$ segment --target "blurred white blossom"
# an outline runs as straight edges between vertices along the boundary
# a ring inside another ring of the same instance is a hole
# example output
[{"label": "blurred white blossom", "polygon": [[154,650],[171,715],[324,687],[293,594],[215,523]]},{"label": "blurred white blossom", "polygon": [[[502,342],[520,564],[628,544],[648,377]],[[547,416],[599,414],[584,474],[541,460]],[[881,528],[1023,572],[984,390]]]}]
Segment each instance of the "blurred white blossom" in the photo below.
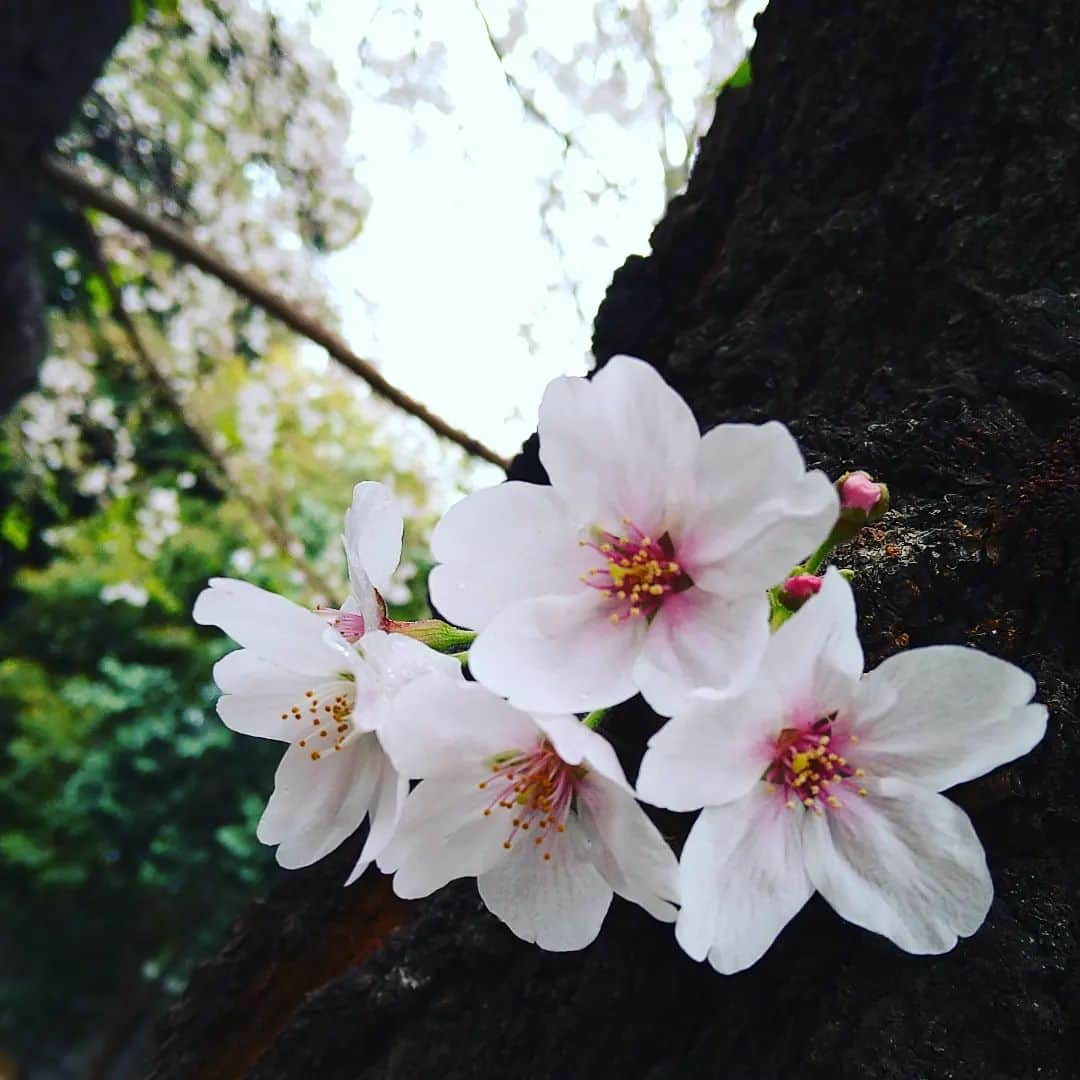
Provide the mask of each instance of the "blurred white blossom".
[{"label": "blurred white blossom", "polygon": [[147,604],[149,597],[147,590],[142,586],[129,582],[120,582],[104,586],[99,594],[101,602],[109,604],[117,602],[122,602],[137,607],[143,607]]}]

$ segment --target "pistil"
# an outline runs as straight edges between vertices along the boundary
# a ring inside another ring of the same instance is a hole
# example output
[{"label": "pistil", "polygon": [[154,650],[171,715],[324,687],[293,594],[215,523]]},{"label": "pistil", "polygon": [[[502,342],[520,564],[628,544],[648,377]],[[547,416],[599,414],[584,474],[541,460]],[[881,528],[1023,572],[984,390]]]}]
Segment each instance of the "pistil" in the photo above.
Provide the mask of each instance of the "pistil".
[{"label": "pistil", "polygon": [[[868,790],[860,784],[864,771],[853,766],[844,755],[836,752],[835,745],[841,738],[835,730],[837,714],[832,713],[804,726],[783,729],[776,740],[776,755],[762,778],[774,788],[781,790],[788,808],[793,809],[799,804],[809,811],[820,814],[828,810],[840,810],[844,805],[842,797],[852,793],[864,797]],[[855,738],[848,735],[848,742],[855,743]]]},{"label": "pistil", "polygon": [[566,822],[582,779],[588,771],[582,766],[571,766],[561,759],[547,740],[541,740],[534,749],[527,751],[512,751],[498,755],[490,761],[491,775],[477,786],[482,790],[490,790],[492,795],[482,814],[489,816],[496,810],[506,810],[510,816],[510,831],[502,846],[509,851],[522,834],[530,834],[531,846],[542,852],[544,861],[551,861],[551,847],[555,838],[566,830]]},{"label": "pistil", "polygon": [[583,583],[604,593],[612,608],[609,618],[615,624],[633,618],[651,619],[658,611],[665,597],[690,587],[692,583],[675,558],[674,545],[668,532],[654,539],[629,520],[623,519],[624,532],[620,535],[601,531],[596,541],[579,540],[580,545],[596,551],[604,559],[604,565],[592,568],[579,578]]}]

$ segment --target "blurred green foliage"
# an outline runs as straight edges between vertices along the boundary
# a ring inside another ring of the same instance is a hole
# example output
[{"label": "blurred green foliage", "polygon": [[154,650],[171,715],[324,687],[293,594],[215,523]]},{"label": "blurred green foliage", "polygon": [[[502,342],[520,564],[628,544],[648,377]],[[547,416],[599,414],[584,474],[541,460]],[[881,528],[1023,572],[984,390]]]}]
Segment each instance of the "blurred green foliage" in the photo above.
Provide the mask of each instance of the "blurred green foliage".
[{"label": "blurred green foliage", "polygon": [[[25,403],[0,426],[0,1047],[22,1061],[44,1062],[108,1036],[133,1008],[153,1010],[182,987],[190,967],[220,945],[229,923],[268,883],[274,852],[256,842],[255,827],[272,787],[281,745],[233,735],[216,717],[212,665],[233,646],[216,630],[194,626],[189,615],[196,595],[213,575],[240,576],[309,605],[316,600],[296,568],[306,562],[337,594],[318,598],[336,604],[345,598],[346,580],[340,533],[353,482],[382,479],[407,501],[405,560],[419,571],[396,586],[397,618],[424,616],[430,481],[397,450],[382,418],[348,378],[300,361],[295,341],[275,326],[262,353],[204,357],[186,415],[161,394],[113,312],[108,289],[82,217],[52,201],[43,207],[37,237],[40,273],[48,303],[51,355],[80,363],[90,382],[79,411],[49,422],[77,428],[72,455],[50,464],[46,445],[56,432],[29,436]],[[272,444],[257,461],[246,454],[243,396],[252,386],[270,387],[276,416]],[[86,491],[87,465],[116,464],[122,438],[132,445],[130,480],[106,491]],[[140,309],[139,329],[150,352],[167,360],[170,311]],[[162,492],[175,502],[174,529],[148,543],[147,509]],[[127,294],[150,291],[137,261],[107,268]],[[275,540],[252,512],[253,501],[270,511],[282,531]],[[147,255],[157,275],[177,270],[165,256]],[[49,389],[33,397],[51,417]]]}]

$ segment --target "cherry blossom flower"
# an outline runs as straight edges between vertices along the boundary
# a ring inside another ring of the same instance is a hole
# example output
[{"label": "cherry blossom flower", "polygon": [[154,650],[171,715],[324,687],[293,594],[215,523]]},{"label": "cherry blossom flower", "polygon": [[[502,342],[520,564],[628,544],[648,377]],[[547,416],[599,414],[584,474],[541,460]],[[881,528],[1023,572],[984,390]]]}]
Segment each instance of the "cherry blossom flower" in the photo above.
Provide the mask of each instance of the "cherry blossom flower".
[{"label": "cherry blossom flower", "polygon": [[702,437],[689,407],[647,363],[622,355],[614,358],[591,379],[562,377],[549,384],[539,411],[540,457],[553,486],[511,482],[472,494],[450,510],[434,531],[431,548],[439,563],[429,579],[433,602],[446,618],[481,632],[469,654],[474,677],[521,708],[542,712],[580,712],[621,702],[639,690],[656,711],[670,716],[686,692],[703,684],[735,690],[749,678],[768,640],[766,591],[825,538],[839,514],[837,493],[822,472],[808,472],[791,434],[780,423],[721,425]]},{"label": "cherry blossom flower", "polygon": [[402,514],[389,489],[383,483],[364,481],[355,485],[351,505],[346,513],[343,540],[347,559],[351,593],[340,609],[320,608],[320,613],[330,618],[331,625],[349,642],[355,642],[368,630],[380,629],[384,624],[385,608],[381,595],[389,586],[401,556],[403,528]]},{"label": "cherry blossom flower", "polygon": [[226,725],[238,733],[279,740],[289,744],[275,775],[275,787],[257,828],[260,842],[277,846],[277,862],[288,869],[309,865],[336,849],[368,816],[370,833],[348,882],[356,880],[392,836],[407,790],[407,779],[399,775],[382,749],[377,732],[397,717],[396,697],[411,680],[435,671],[441,684],[462,679],[459,661],[440,655],[407,637],[369,630],[352,646],[317,614],[241,580],[217,578],[197,597],[194,621],[219,627],[243,647],[225,656],[214,668],[214,678],[222,692],[217,711]]},{"label": "cherry blossom flower", "polygon": [[409,795],[395,835],[378,859],[381,870],[395,873],[394,889],[401,898],[424,897],[455,878],[476,876],[481,899],[517,936],[553,951],[581,949],[596,937],[615,892],[643,907],[658,919],[671,922],[675,916],[677,864],[673,853],[635,799],[612,748],[602,736],[571,716],[535,716],[521,712],[475,683],[448,684],[436,676],[417,680],[401,693],[398,719],[384,731],[384,745],[402,774],[424,779]]},{"label": "cherry blossom flower", "polygon": [[942,954],[982,925],[992,899],[992,884],[980,842],[965,812],[937,792],[980,775],[1030,750],[1045,734],[1046,708],[1032,703],[1034,680],[1014,665],[967,647],[935,646],[899,653],[864,676],[851,589],[836,569],[828,570],[822,589],[772,637],[757,680],[740,696],[726,699],[705,689],[694,694],[684,709],[651,739],[637,783],[641,797],[677,811],[705,807],[688,836],[679,866],[683,904],[675,934],[687,954],[727,974],[753,965],[816,889],[847,920],[888,937],[908,953]]}]

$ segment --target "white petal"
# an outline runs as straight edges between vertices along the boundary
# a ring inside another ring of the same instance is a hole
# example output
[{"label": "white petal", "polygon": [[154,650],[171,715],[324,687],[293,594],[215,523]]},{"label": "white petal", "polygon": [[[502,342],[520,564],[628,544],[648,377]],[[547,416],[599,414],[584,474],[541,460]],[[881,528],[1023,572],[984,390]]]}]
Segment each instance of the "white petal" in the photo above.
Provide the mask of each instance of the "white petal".
[{"label": "white petal", "polygon": [[554,847],[552,860],[544,861],[532,843],[515,844],[508,857],[478,877],[478,888],[485,905],[519,937],[550,951],[570,951],[582,948],[594,940],[610,905],[612,890],[588,858],[581,854],[581,842],[569,828],[562,842]]},{"label": "white petal", "polygon": [[310,678],[261,659],[249,649],[237,649],[221,658],[214,666],[213,675],[216,684],[224,694],[261,694],[302,692],[311,686]]},{"label": "white petal", "polygon": [[377,859],[390,841],[399,822],[409,788],[408,780],[396,772],[387,759],[382,764],[369,816],[369,832],[363,848],[353,869],[345,883],[349,885],[356,881],[373,861]]},{"label": "white petal", "polygon": [[445,617],[462,626],[484,628],[499,611],[523,599],[543,595],[580,595],[585,588],[578,577],[596,564],[596,556],[578,544],[579,529],[562,500],[551,487],[519,482],[509,482],[474,493],[452,507],[437,525],[432,536],[432,553],[442,565],[436,566],[428,579],[433,606]]},{"label": "white petal", "polygon": [[617,534],[625,516],[645,532],[656,536],[669,526],[669,517],[689,496],[695,458],[700,440],[699,428],[688,406],[651,366],[637,359],[618,355],[610,360],[590,381],[566,376],[550,382],[539,409],[540,458],[556,490],[589,522]]},{"label": "white petal", "polygon": [[802,608],[783,624],[770,640],[762,666],[763,676],[769,679],[789,709],[794,713],[809,709],[827,712],[845,707],[853,696],[863,669],[863,653],[857,636],[854,598],[849,584],[834,567],[826,572],[820,592],[806,601]]},{"label": "white petal", "polygon": [[379,738],[390,757],[404,774],[411,778],[451,776],[473,769],[482,774],[486,760],[496,754],[507,750],[532,748],[540,736],[536,724],[527,714],[513,708],[503,700],[476,683],[450,682],[436,673],[418,680],[402,690],[393,703],[393,717],[380,727]]},{"label": "white petal", "polygon": [[860,738],[859,763],[877,775],[906,779],[937,791],[981,775],[1028,752],[1045,734],[1047,712],[1043,705],[1028,704],[1035,692],[1034,679],[1018,667],[974,649],[956,646],[936,646],[901,652],[864,677],[857,691],[856,732]]},{"label": "white petal", "polygon": [[351,505],[345,515],[344,539],[353,593],[362,600],[370,585],[382,591],[388,586],[390,579],[400,560],[404,519],[390,490],[383,484],[371,481],[355,484]]},{"label": "white petal", "polygon": [[671,848],[634,798],[619,785],[601,776],[594,776],[586,781],[578,795],[578,812],[582,825],[591,843],[590,851],[594,865],[614,891],[644,908],[658,920],[673,922],[677,913],[672,903],[678,901],[678,863]]},{"label": "white petal", "polygon": [[748,968],[764,954],[786,924],[802,908],[813,891],[804,867],[799,824],[800,810],[788,810],[779,795],[762,784],[737,801],[703,810],[688,836],[680,862],[680,890],[682,906],[676,928],[677,941],[690,956],[699,961],[707,956],[712,967],[726,975]]},{"label": "white petal", "polygon": [[805,464],[792,436],[782,424],[772,421],[763,425],[725,424],[712,429],[702,440],[696,462],[694,497],[677,538],[677,559],[701,587],[729,596],[769,587],[783,579],[791,568],[814,551],[826,537],[838,518],[839,502],[834,487],[821,471],[805,472]]},{"label": "white petal", "polygon": [[651,623],[633,674],[636,684],[650,706],[662,716],[669,716],[678,710],[692,690],[708,687],[729,693],[739,692],[754,674],[769,640],[767,599],[764,592],[747,594],[731,599],[694,588],[668,597]]},{"label": "white petal", "polygon": [[335,849],[356,830],[368,812],[379,775],[382,752],[374,735],[351,740],[340,752],[324,752],[319,760],[311,760],[310,749],[293,744],[286,752],[275,775],[275,788],[259,823],[257,834],[260,842],[279,845],[276,855],[279,865],[289,869],[310,865]]},{"label": "white petal", "polygon": [[639,797],[650,804],[681,812],[726,803],[745,794],[760,780],[774,753],[776,735],[785,725],[782,703],[767,684],[755,685],[735,698],[709,691],[698,691],[688,697],[682,710],[651,737],[638,774],[636,789]]},{"label": "white petal", "polygon": [[385,609],[381,607],[373,584],[363,571],[350,566],[349,575],[352,593],[342,604],[340,610],[343,614],[359,613],[364,621],[363,630],[367,632],[379,629]]},{"label": "white petal", "polygon": [[214,578],[209,587],[201,592],[194,605],[193,618],[198,624],[218,626],[236,642],[255,653],[258,657],[286,670],[304,674],[327,674],[340,666],[334,650],[328,649],[324,641],[325,622],[315,614],[282,597],[237,579]]},{"label": "white petal", "polygon": [[487,793],[478,789],[475,777],[484,775],[478,771],[474,776],[424,780],[408,796],[394,835],[377,859],[381,870],[395,873],[394,890],[399,897],[410,899],[425,896],[452,880],[481,874],[509,855],[504,847],[509,831],[505,816],[495,813],[485,817],[483,810],[490,800]]},{"label": "white petal", "polygon": [[470,649],[469,666],[475,678],[492,690],[508,698],[517,707],[540,713],[582,712],[614,705],[632,696],[637,691],[631,675],[634,659],[645,630],[643,620],[624,620],[615,626],[609,621],[600,599],[586,594],[577,598],[549,597],[523,601],[501,612],[481,633]]},{"label": "white petal", "polygon": [[884,935],[909,953],[936,954],[951,950],[958,937],[969,936],[983,923],[994,893],[981,844],[966,814],[944,797],[901,780],[866,781],[870,794],[863,798],[846,796],[842,810],[804,815],[804,846],[808,873],[817,889],[841,916],[858,925]]},{"label": "white petal", "polygon": [[613,748],[606,738],[573,716],[539,715],[532,718],[539,729],[547,736],[559,757],[569,765],[579,765],[583,763],[629,794],[631,789]]},{"label": "white petal", "polygon": [[[320,697],[349,691],[352,685],[347,682],[314,678],[286,671],[257,657],[250,650],[240,649],[226,655],[214,667],[214,678],[219,687],[226,692],[217,703],[218,714],[227,727],[241,734],[284,741],[293,742],[309,733],[306,691],[315,689]],[[303,717],[295,717],[291,711],[295,705],[304,711]]]},{"label": "white petal", "polygon": [[448,686],[463,683],[461,663],[453,657],[438,653],[416,640],[401,634],[378,631],[364,635],[358,646],[360,654],[354,668],[356,679],[356,703],[353,722],[364,731],[375,731],[397,714],[396,697],[402,690],[418,679],[434,673]]}]

